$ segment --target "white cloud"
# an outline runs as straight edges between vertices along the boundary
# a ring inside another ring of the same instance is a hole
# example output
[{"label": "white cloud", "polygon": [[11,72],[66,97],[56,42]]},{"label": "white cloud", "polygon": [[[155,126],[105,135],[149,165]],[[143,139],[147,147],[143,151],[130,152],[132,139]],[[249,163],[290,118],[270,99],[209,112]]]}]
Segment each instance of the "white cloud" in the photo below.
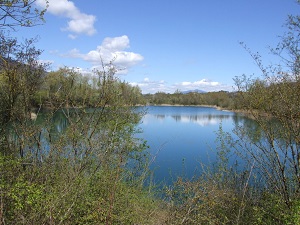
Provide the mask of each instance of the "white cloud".
[{"label": "white cloud", "polygon": [[75,58],[80,58],[93,64],[94,68],[100,67],[102,63],[101,60],[105,63],[112,61],[114,65],[121,69],[119,73],[123,74],[127,73],[129,68],[135,65],[143,60],[143,56],[137,53],[126,51],[124,50],[130,47],[129,42],[130,44],[129,38],[125,35],[113,38],[109,37],[104,39],[101,45],[97,46],[95,50],[92,50],[84,54],[77,49],[72,49],[69,53],[64,56]]},{"label": "white cloud", "polygon": [[172,87],[169,87],[165,81],[163,80],[156,81],[152,81],[147,77],[142,80],[144,81],[138,82],[130,82],[131,85],[135,86],[139,86],[144,94],[151,93],[162,92],[171,93],[172,91]]},{"label": "white cloud", "polygon": [[75,39],[77,38],[77,35],[69,34],[68,36],[69,38],[74,40]]},{"label": "white cloud", "polygon": [[217,87],[222,86],[222,84],[218,82],[207,80],[209,79],[203,79],[198,81],[192,82],[182,82],[177,85],[180,86],[183,88],[199,88],[197,89],[201,88],[212,87]]},{"label": "white cloud", "polygon": [[214,125],[220,123],[221,121],[217,120],[219,119],[208,117],[210,116],[205,116],[197,115],[196,119],[195,117],[194,117],[183,115],[181,115],[180,120],[185,123],[191,123],[189,122],[195,123],[203,127],[210,125]]},{"label": "white cloud", "polygon": [[[80,34],[92,35],[96,33],[96,29],[94,28],[94,24],[97,18],[93,15],[89,15],[81,12],[80,11],[75,5],[72,1],[66,0],[48,0],[49,2],[49,6],[47,10],[47,12],[48,12],[54,15],[59,16],[65,17],[69,19],[69,20],[67,24],[69,25],[61,30],[63,30],[71,32],[71,33]],[[39,7],[45,8],[46,4],[45,0],[37,0],[36,3]],[[70,38],[76,38],[76,35],[69,35]]]},{"label": "white cloud", "polygon": [[207,79],[204,79],[197,81],[192,82],[188,81],[184,81],[180,83],[177,83],[168,85],[164,80],[156,81],[152,81],[147,77],[142,80],[143,81],[137,82],[133,82],[130,84],[134,85],[138,85],[142,90],[143,94],[150,93],[162,92],[169,93],[173,93],[177,90],[184,91],[192,90],[196,90],[196,89],[208,92],[213,91],[222,91],[220,90],[228,91],[232,91],[232,87],[215,81],[211,81]]},{"label": "white cloud", "polygon": [[104,39],[101,46],[100,47],[108,50],[113,51],[123,50],[130,47],[129,44],[129,40],[127,36],[125,35],[124,35],[120,37],[116,37],[114,38],[108,37]]}]

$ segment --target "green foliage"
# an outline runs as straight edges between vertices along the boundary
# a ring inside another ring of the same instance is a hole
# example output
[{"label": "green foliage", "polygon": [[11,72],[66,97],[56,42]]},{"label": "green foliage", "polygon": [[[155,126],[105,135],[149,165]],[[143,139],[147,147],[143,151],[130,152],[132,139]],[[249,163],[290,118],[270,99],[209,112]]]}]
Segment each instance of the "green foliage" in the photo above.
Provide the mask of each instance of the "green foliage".
[{"label": "green foliage", "polygon": [[130,184],[123,181],[118,171],[110,169],[102,169],[90,175],[84,174],[70,174],[69,163],[66,161],[54,166],[57,168],[48,168],[52,165],[45,165],[40,168],[29,168],[30,171],[23,171],[21,162],[4,157],[1,157],[1,169],[6,169],[5,173],[1,172],[1,205],[5,207],[2,212],[3,218],[8,224],[29,224],[48,223],[57,224],[61,223],[66,224],[120,224],[118,223],[127,224],[135,223],[150,224],[156,224],[157,218],[151,218],[151,214],[160,215],[159,206],[158,201],[153,201],[154,197],[150,194],[146,192],[140,187],[134,187],[134,183]]},{"label": "green foliage", "polygon": [[[3,36],[2,48],[1,89],[0,93],[3,98],[1,112],[5,116],[1,118],[1,128],[0,169],[1,173],[0,194],[0,223],[11,224],[116,224],[149,223],[156,224],[158,219],[147,215],[160,215],[159,205],[152,195],[144,191],[143,185],[149,167],[140,165],[147,160],[147,155],[143,152],[146,147],[144,142],[134,137],[136,131],[136,125],[140,120],[143,113],[136,110],[133,106],[139,103],[141,95],[140,89],[121,81],[115,77],[115,69],[111,64],[103,66],[103,71],[96,71],[90,76],[84,76],[71,69],[63,68],[55,72],[45,73],[44,68],[35,63],[40,52],[30,47],[33,42],[26,45],[29,55],[25,54],[23,46],[14,39],[7,39]],[[6,48],[9,43],[13,46],[13,50]],[[30,118],[34,112],[37,118]]]},{"label": "green foliage", "polygon": [[89,107],[102,106],[103,104],[110,105],[115,104],[115,100],[121,101],[128,105],[134,105],[143,104],[141,91],[138,87],[134,87],[126,83],[121,81],[115,77],[111,77],[113,72],[115,71],[109,70],[104,73],[103,72],[95,71],[88,75],[84,75],[80,74],[73,69],[62,68],[57,71],[48,73],[42,87],[38,92],[36,96],[36,102],[43,102],[46,107],[61,107],[61,103],[65,107]]},{"label": "green foliage", "polygon": [[144,95],[144,97],[145,101],[149,104],[155,104],[159,105],[163,104],[178,105],[205,105],[216,106],[224,108],[232,109],[234,106],[234,95],[231,93],[224,91],[215,92],[201,93],[192,92],[190,93],[184,94],[177,91],[176,93],[170,94],[160,92],[153,94],[148,94]]},{"label": "green foliage", "polygon": [[[300,82],[298,73],[294,74],[292,71],[288,72],[284,72],[273,69],[270,70],[264,69],[258,56],[253,56],[264,73],[264,80],[248,80],[244,78],[236,80],[238,84],[240,98],[244,104],[240,105],[242,109],[246,111],[252,117],[262,130],[259,138],[252,139],[257,134],[251,131],[245,126],[237,126],[235,132],[240,139],[240,146],[245,146],[242,154],[246,157],[256,162],[269,189],[280,194],[287,207],[291,207],[291,203],[300,189],[299,171],[300,167],[299,161],[300,149],[299,123],[300,115],[299,99],[300,91]],[[272,74],[275,70],[276,74]]]},{"label": "green foliage", "polygon": [[1,117],[0,124],[3,126],[11,120],[22,120],[30,115],[28,114],[33,105],[33,97],[43,81],[46,65],[39,64],[37,60],[41,53],[42,52],[34,47],[36,39],[25,40],[24,43],[19,43],[17,39],[8,37],[1,33],[0,34],[0,40],[1,38],[0,47],[0,89],[1,104],[0,113]]}]

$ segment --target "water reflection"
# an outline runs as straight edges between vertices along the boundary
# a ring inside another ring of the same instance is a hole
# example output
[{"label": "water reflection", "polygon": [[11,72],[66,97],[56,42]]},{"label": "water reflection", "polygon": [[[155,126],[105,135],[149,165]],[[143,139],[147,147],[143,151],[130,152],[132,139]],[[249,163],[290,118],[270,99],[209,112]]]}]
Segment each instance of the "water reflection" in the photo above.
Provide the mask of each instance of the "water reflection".
[{"label": "water reflection", "polygon": [[[235,114],[231,112],[219,111],[212,108],[202,107],[163,107],[160,106],[156,107],[148,107],[148,113],[144,117],[143,122],[146,123],[150,122],[153,118],[160,121],[167,120],[170,118],[174,119],[177,123],[193,123],[197,124],[201,126],[205,126],[219,124],[221,121],[231,119]],[[158,111],[161,110],[166,113],[158,112]]]},{"label": "water reflection", "polygon": [[67,117],[63,111],[63,110],[59,111],[58,111],[54,114],[53,115],[52,119],[53,131],[51,132],[56,133],[61,133],[65,131],[69,125],[69,122]]},{"label": "water reflection", "polygon": [[177,122],[182,122],[186,123],[191,122],[195,123],[201,126],[206,126],[212,124],[217,124],[222,120],[231,118],[231,116],[227,115],[172,115],[171,117]]},{"label": "water reflection", "polygon": [[[63,109],[55,111],[46,110],[39,113],[36,120],[26,120],[23,124],[19,121],[12,121],[7,130],[7,137],[12,147],[16,149],[20,148],[20,156],[37,161],[43,161],[43,157],[62,156],[68,158],[83,158],[99,150],[105,149],[107,151],[108,148],[113,149],[114,147],[109,146],[111,141],[109,138],[113,135],[119,136],[127,140],[126,135],[132,135],[127,130],[128,124],[134,124],[138,123],[140,117],[137,115],[132,115],[129,107],[122,109],[119,108],[120,112],[112,114],[109,108],[102,109],[94,108],[86,109],[82,108],[74,109]],[[116,117],[122,121],[128,121],[130,122],[119,125],[117,132],[114,124]]]},{"label": "water reflection", "polygon": [[[153,116],[157,117],[155,118],[162,120],[166,118],[166,115],[162,115],[158,114]],[[148,116],[150,115],[146,115],[146,117]]]},{"label": "water reflection", "polygon": [[164,181],[170,183],[179,175],[183,175],[190,178],[196,174],[201,170],[201,163],[211,164],[215,160],[216,152],[216,134],[221,123],[224,131],[230,132],[234,127],[234,120],[239,121],[243,120],[243,117],[238,118],[235,112],[222,111],[206,107],[177,107],[155,106],[151,106],[144,117],[140,126],[143,132],[140,136],[145,139],[150,147],[149,151],[155,159],[152,168],[154,171],[154,181],[157,183]]},{"label": "water reflection", "polygon": [[[148,141],[149,150],[155,160],[152,166],[154,173],[154,182],[159,183],[164,181],[168,184],[172,183],[178,176],[183,176],[190,178],[201,173],[201,164],[211,165],[215,162],[220,136],[218,136],[218,130],[222,131],[223,136],[226,140],[229,148],[233,149],[230,154],[229,163],[233,165],[237,164],[240,168],[244,166],[246,162],[239,157],[250,155],[254,156],[263,161],[261,165],[273,167],[265,163],[273,162],[268,158],[276,159],[279,155],[282,165],[287,167],[291,165],[287,164],[293,160],[291,152],[297,148],[294,137],[285,130],[283,125],[273,119],[265,119],[264,124],[268,129],[269,134],[262,130],[260,124],[242,115],[231,112],[217,110],[213,108],[197,107],[167,107],[153,106],[148,108],[148,113],[143,117],[143,122],[140,126],[144,132],[141,137]],[[273,141],[266,137],[272,133]],[[240,154],[235,154],[237,149]],[[290,150],[286,147],[288,143]],[[235,148],[230,144],[235,144]]]}]

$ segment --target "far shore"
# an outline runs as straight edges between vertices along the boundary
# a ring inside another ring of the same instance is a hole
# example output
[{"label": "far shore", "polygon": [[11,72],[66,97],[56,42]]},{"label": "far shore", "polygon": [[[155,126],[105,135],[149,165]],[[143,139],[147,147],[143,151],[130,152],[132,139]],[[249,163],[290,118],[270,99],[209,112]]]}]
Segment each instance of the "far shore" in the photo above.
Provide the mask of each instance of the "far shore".
[{"label": "far shore", "polygon": [[[149,104],[144,106],[169,106],[184,107],[188,106],[189,107],[202,107],[215,108],[216,110],[232,112],[236,113],[241,114],[250,118],[254,118],[252,114],[244,110],[238,109],[233,109],[223,108],[219,106],[215,105],[190,105],[172,104]],[[262,116],[268,116],[265,114],[259,114]]]},{"label": "far shore", "polygon": [[228,109],[227,109],[214,105],[189,105],[173,104],[150,104],[145,106],[169,106],[184,107],[205,107],[214,108],[218,110],[225,110],[232,111]]}]

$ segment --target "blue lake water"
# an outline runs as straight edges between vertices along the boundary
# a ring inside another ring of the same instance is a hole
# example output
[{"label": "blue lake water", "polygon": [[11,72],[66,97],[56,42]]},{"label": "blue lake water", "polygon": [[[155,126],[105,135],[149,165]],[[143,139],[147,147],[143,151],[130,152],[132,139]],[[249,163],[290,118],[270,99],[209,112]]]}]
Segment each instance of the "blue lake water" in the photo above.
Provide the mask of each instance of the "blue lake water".
[{"label": "blue lake water", "polygon": [[223,111],[208,107],[197,107],[159,106],[148,106],[147,113],[143,118],[140,127],[144,132],[138,136],[147,141],[153,162],[150,169],[154,170],[154,182],[157,184],[163,181],[169,183],[176,180],[176,177],[183,176],[190,178],[198,174],[201,169],[201,163],[208,164],[214,163],[216,156],[216,133],[221,125],[224,132],[231,132],[234,127],[237,120],[237,114],[233,112]]},{"label": "blue lake water", "polygon": [[[136,135],[147,141],[152,162],[150,167],[154,175],[152,179],[154,183],[159,185],[163,182],[170,184],[177,179],[178,175],[186,178],[190,178],[201,173],[201,163],[211,167],[216,160],[216,145],[217,133],[221,125],[223,131],[234,136],[233,129],[238,125],[245,126],[250,132],[257,130],[257,125],[251,120],[245,117],[229,111],[224,111],[209,107],[177,106],[150,106],[138,108],[143,111],[146,107],[146,113],[143,117],[139,127],[143,132]],[[64,113],[56,112],[51,120],[53,124],[51,132],[53,137],[58,134],[62,133],[69,125]],[[46,152],[49,151],[48,139],[42,136],[42,144]],[[42,116],[37,119],[37,124],[43,124],[44,120]],[[234,157],[229,160],[236,160]],[[234,163],[234,161],[229,162]]]}]

